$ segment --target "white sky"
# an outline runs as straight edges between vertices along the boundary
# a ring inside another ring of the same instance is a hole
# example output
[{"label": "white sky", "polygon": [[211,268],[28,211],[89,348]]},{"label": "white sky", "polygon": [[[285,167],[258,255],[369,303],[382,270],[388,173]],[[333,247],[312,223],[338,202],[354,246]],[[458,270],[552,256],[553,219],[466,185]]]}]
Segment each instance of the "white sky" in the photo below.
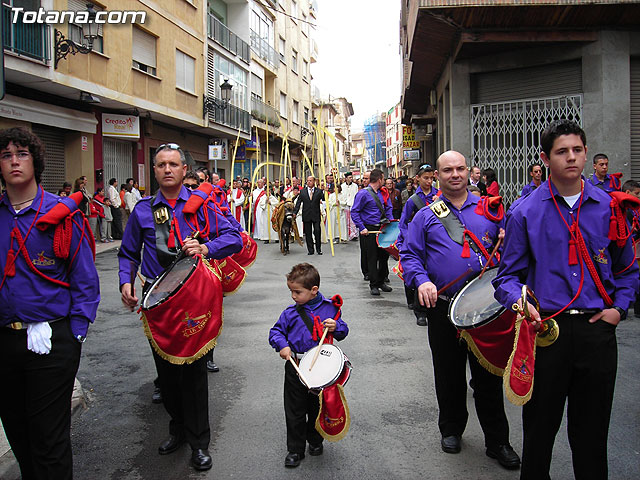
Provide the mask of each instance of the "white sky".
[{"label": "white sky", "polygon": [[400,2],[396,0],[318,0],[318,25],[312,34],[318,45],[318,61],[311,66],[313,83],[324,97],[344,97],[353,104],[354,115],[351,119],[351,132],[363,130],[364,121],[372,115],[390,110],[400,100],[401,78],[401,62],[399,42],[399,28]]}]

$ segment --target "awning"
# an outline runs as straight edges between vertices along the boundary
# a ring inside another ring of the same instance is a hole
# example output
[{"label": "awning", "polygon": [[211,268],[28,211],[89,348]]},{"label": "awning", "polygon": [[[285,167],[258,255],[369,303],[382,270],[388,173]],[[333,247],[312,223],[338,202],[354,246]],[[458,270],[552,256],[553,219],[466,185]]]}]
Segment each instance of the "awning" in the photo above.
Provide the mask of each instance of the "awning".
[{"label": "awning", "polygon": [[51,126],[70,130],[94,134],[96,133],[97,120],[94,114],[70,109],[10,95],[5,95],[4,99],[0,103],[0,117],[8,118],[21,121]]}]

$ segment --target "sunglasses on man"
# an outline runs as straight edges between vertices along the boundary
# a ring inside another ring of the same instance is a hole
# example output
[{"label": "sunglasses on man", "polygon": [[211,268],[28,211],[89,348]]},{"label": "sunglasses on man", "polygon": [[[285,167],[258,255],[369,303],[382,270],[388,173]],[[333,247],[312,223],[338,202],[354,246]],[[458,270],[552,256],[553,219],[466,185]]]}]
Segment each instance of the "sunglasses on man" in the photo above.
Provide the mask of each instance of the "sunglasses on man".
[{"label": "sunglasses on man", "polygon": [[164,149],[179,150],[180,148],[180,146],[178,144],[174,143],[165,143],[167,144],[163,144],[158,147],[157,148],[155,153],[157,154],[158,153],[162,150]]}]

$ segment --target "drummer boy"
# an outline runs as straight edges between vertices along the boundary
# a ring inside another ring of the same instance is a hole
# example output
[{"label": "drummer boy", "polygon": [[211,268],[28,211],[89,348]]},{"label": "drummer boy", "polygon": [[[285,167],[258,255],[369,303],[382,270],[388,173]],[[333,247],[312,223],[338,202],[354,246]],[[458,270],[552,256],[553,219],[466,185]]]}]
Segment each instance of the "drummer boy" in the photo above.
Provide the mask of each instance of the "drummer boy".
[{"label": "drummer boy", "polygon": [[305,456],[306,441],[309,443],[309,455],[316,456],[323,454],[323,437],[314,429],[319,410],[319,398],[305,387],[299,379],[293,365],[288,361],[291,357],[297,364],[304,354],[319,343],[319,339],[315,340],[312,334],[314,327],[314,316],[322,320],[319,325],[315,325],[317,338],[318,330],[326,329],[337,340],[343,340],[348,334],[348,327],[339,315],[334,319],[339,310],[333,303],[319,292],[320,276],[316,268],[309,263],[302,263],[294,266],[287,276],[287,284],[295,304],[288,306],[281,314],[278,320],[269,332],[269,342],[274,349],[279,352],[281,358],[285,360],[284,406],[287,430],[287,445],[288,453],[285,459],[285,467],[297,467]]}]

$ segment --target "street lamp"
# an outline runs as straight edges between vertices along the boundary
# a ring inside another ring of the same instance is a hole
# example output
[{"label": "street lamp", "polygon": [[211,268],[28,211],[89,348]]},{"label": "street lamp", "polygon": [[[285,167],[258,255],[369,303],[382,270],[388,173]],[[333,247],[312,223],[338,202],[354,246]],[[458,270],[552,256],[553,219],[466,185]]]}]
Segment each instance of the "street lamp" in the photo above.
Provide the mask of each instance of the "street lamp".
[{"label": "street lamp", "polygon": [[223,83],[220,85],[220,89],[221,101],[214,97],[210,96],[204,95],[203,112],[203,118],[206,117],[207,112],[211,111],[215,111],[215,107],[216,108],[223,110],[229,106],[231,98],[231,93],[233,86],[228,81],[228,79],[224,79]]},{"label": "street lamp", "polygon": [[93,48],[93,43],[97,36],[99,25],[95,23],[96,13],[93,4],[87,2],[88,21],[82,28],[87,45],[79,45],[72,40],[68,39],[58,30],[54,28],[54,34],[55,44],[54,49],[55,53],[54,68],[56,70],[59,61],[66,58],[70,52],[73,56],[77,53],[87,54],[91,52]]}]

